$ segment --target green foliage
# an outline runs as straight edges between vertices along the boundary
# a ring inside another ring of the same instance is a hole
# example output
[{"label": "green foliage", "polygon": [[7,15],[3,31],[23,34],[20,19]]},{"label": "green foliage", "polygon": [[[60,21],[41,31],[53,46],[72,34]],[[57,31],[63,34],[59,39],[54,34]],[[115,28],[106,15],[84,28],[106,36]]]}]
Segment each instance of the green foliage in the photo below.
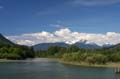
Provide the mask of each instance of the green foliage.
[{"label": "green foliage", "polygon": [[59,52],[60,48],[61,47],[55,46],[50,46],[52,47],[48,48],[48,54],[50,55],[54,55]]},{"label": "green foliage", "polygon": [[79,51],[79,48],[77,46],[73,45],[72,45],[67,48],[67,52],[75,52]]},{"label": "green foliage", "polygon": [[90,64],[105,64],[109,62],[120,62],[120,47],[109,48],[95,49],[81,49],[73,45],[70,46],[66,48],[64,47],[53,46],[51,47],[46,51],[37,51],[36,54],[37,56],[42,57],[55,57],[60,58],[65,61],[70,62],[77,62],[79,63],[84,62]]},{"label": "green foliage", "polygon": [[32,49],[25,46],[21,46],[15,45],[17,46],[4,46],[0,47],[0,58],[5,59],[20,59],[33,58],[35,56],[33,50]]},{"label": "green foliage", "polygon": [[106,64],[107,62],[107,57],[102,54],[98,53],[100,54],[96,54],[86,57],[85,61],[89,63],[90,64]]},{"label": "green foliage", "polygon": [[64,55],[63,53],[62,59],[66,61],[71,61],[71,62],[75,61],[79,62],[80,60],[80,58],[79,53],[65,53]]},{"label": "green foliage", "polygon": [[104,55],[100,53],[97,54],[89,53],[84,52],[86,53],[77,52],[75,53],[68,53],[70,54],[66,53],[64,54],[62,58],[63,60],[68,61],[82,62],[85,62],[91,64],[105,64],[107,61],[107,57]]}]

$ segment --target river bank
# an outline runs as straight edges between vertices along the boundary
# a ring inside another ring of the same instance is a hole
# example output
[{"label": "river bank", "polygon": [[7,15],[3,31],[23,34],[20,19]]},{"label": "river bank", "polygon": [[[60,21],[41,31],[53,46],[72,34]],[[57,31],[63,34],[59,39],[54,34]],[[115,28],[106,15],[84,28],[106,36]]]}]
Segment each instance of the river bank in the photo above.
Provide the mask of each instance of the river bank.
[{"label": "river bank", "polygon": [[17,63],[24,62],[58,62],[63,64],[74,65],[86,67],[109,67],[113,68],[120,67],[120,63],[108,63],[103,65],[99,64],[90,64],[82,62],[83,63],[73,62],[67,62],[60,59],[54,58],[33,58],[33,59],[19,60],[10,60],[4,59],[0,59],[0,63],[9,62],[13,62]]},{"label": "river bank", "polygon": [[10,60],[4,59],[0,59],[0,63],[5,62],[19,62],[17,63],[22,62],[57,62],[59,60],[55,58],[31,58],[33,59],[20,60]]},{"label": "river bank", "polygon": [[114,68],[118,67],[119,68],[120,67],[120,63],[112,63],[102,64],[104,65],[100,64],[90,64],[82,62],[83,63],[73,62],[68,62],[61,60],[58,61],[61,63],[71,65],[81,66],[86,67],[105,67]]}]

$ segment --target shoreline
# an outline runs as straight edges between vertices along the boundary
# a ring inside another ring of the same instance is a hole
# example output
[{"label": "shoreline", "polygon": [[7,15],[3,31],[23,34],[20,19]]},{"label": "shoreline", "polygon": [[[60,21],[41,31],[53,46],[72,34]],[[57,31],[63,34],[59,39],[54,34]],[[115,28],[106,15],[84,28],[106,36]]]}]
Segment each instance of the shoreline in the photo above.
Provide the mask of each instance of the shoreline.
[{"label": "shoreline", "polygon": [[108,63],[104,65],[98,64],[90,64],[82,62],[83,63],[73,62],[67,62],[57,58],[31,58],[33,59],[19,60],[10,60],[4,59],[0,59],[0,63],[21,63],[34,62],[57,62],[62,64],[71,65],[85,67],[104,67],[113,68],[120,67],[120,62],[118,63]]},{"label": "shoreline", "polygon": [[117,68],[115,67],[120,68],[120,63],[108,63],[104,65],[103,63],[103,65],[99,64],[101,65],[97,64],[91,64],[91,65],[87,63],[83,63],[73,62],[68,62],[61,60],[59,60],[60,63],[68,65],[71,65],[84,67],[102,67],[113,68]]},{"label": "shoreline", "polygon": [[58,60],[54,58],[31,58],[33,59],[20,60],[12,60],[4,59],[0,59],[0,63],[7,63],[11,62],[12,64],[12,62],[15,63],[30,62],[57,62]]}]

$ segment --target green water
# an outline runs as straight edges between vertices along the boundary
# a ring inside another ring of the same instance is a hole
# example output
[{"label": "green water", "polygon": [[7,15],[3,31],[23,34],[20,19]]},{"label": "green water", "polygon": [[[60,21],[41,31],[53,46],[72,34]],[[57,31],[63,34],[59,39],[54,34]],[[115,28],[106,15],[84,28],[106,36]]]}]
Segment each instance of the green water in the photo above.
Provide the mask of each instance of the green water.
[{"label": "green water", "polygon": [[114,69],[112,68],[95,68],[81,67],[77,66],[65,65],[55,62],[33,62],[25,63],[21,62],[23,63],[0,63],[0,79],[120,79],[119,75],[117,76],[115,76]]}]

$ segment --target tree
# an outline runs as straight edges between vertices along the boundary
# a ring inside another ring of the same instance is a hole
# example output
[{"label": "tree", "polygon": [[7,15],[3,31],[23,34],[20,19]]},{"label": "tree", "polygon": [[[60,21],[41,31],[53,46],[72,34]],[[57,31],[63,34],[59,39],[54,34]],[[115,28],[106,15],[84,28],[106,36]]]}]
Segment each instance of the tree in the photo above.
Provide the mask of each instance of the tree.
[{"label": "tree", "polygon": [[59,52],[60,48],[61,47],[56,46],[52,46],[50,47],[49,47],[47,51],[48,53],[48,55],[53,56],[57,53]]},{"label": "tree", "polygon": [[75,46],[76,45],[72,45],[68,47],[67,50],[68,54],[70,52],[78,52],[79,51],[79,47]]}]

